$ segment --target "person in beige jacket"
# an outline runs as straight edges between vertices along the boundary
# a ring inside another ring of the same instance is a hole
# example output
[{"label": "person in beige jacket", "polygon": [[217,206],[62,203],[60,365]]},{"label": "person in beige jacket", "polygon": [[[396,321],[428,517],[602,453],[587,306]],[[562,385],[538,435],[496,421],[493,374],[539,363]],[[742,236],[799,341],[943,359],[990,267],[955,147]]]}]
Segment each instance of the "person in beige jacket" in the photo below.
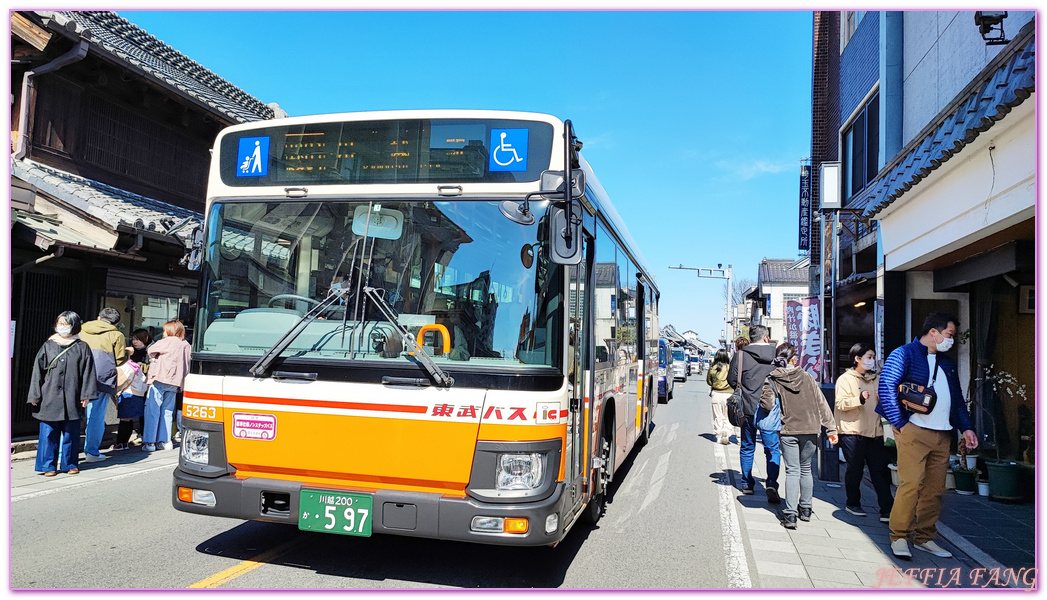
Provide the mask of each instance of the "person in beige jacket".
[{"label": "person in beige jacket", "polygon": [[792,344],[785,342],[778,346],[772,364],[774,368],[766,379],[761,391],[760,404],[765,410],[772,411],[777,398],[780,403],[781,420],[780,437],[780,446],[786,474],[785,491],[786,505],[780,522],[786,529],[797,529],[797,519],[809,521],[812,513],[813,481],[811,463],[818,447],[818,438],[822,427],[826,428],[829,442],[834,445],[838,442],[835,420],[819,385],[810,374],[797,367],[799,358]]},{"label": "person in beige jacket", "polygon": [[726,381],[730,361],[730,357],[726,349],[721,348],[716,353],[712,365],[708,370],[707,383],[710,387],[710,393],[714,434],[718,442],[725,445],[730,443],[729,438],[734,429],[730,424],[727,414],[727,400],[734,391]]},{"label": "person in beige jacket", "polygon": [[189,368],[191,350],[189,344],[184,340],[185,334],[184,325],[175,319],[164,324],[164,338],[148,347],[147,352],[152,362],[146,377],[149,385],[145,406],[145,419],[142,450],[148,452],[173,449],[175,444],[170,440],[176,393],[182,387]]},{"label": "person in beige jacket", "polygon": [[881,418],[875,411],[878,403],[878,378],[874,351],[865,343],[859,342],[851,347],[849,355],[851,363],[850,368],[837,379],[835,393],[835,407],[841,447],[847,464],[845,478],[846,502],[845,511],[859,517],[867,516],[861,505],[860,487],[864,470],[868,466],[870,478],[877,495],[881,522],[889,522],[893,503]]}]

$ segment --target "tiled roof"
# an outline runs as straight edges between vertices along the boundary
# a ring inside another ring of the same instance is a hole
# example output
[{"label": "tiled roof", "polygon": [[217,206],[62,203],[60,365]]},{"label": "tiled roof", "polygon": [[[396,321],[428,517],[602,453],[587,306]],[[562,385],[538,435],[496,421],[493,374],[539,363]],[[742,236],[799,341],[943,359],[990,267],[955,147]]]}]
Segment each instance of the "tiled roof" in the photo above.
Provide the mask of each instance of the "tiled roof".
[{"label": "tiled roof", "polygon": [[36,11],[39,16],[52,18],[58,25],[68,27],[73,22],[77,33],[112,56],[144,71],[148,76],[160,81],[201,102],[236,123],[274,118],[274,109],[265,104],[112,11]]},{"label": "tiled roof", "polygon": [[[892,161],[893,165],[853,201],[865,207],[863,218],[871,218],[883,210],[986,131],[1035,92],[1035,37],[1030,23],[1015,40],[1013,52],[1003,65],[983,79],[972,91],[963,92],[948,106],[956,106],[955,110],[942,118],[934,128],[925,129],[924,135],[916,138],[899,157]],[[1018,41],[1023,37],[1027,37],[1027,42]]]},{"label": "tiled roof", "polygon": [[111,247],[103,247],[96,238],[66,225],[60,219],[53,216],[35,213],[19,209],[11,209],[12,226],[23,225],[36,234],[35,244],[42,250],[47,251],[55,244],[77,246],[102,250],[111,250]]},{"label": "tiled roof", "polygon": [[804,259],[797,260],[789,259],[765,259],[759,264],[758,278],[761,285],[777,283],[790,283],[805,284],[809,282],[808,262]]},{"label": "tiled roof", "polygon": [[[202,214],[126,191],[28,160],[11,160],[11,174],[34,186],[41,191],[82,212],[90,215],[115,229],[121,225],[163,233],[172,225],[189,216],[197,225],[201,222]],[[191,237],[192,227],[184,227],[174,234],[184,244]]]}]

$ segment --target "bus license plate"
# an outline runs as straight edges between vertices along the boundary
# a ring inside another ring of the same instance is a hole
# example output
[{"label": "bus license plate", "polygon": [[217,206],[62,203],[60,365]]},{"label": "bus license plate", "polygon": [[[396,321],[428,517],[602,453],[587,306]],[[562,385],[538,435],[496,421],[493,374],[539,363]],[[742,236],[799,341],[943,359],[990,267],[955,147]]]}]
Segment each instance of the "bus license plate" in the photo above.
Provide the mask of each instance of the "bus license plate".
[{"label": "bus license plate", "polygon": [[300,530],[307,530],[368,537],[372,534],[371,520],[373,511],[373,498],[367,495],[317,490],[300,490],[298,526]]}]

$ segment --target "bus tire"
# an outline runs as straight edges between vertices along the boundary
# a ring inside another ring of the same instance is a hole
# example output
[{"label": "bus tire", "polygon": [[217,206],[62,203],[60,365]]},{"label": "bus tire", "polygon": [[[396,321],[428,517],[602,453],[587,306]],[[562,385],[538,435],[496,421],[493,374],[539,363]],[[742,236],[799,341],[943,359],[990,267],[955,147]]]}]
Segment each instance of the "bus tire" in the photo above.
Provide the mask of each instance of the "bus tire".
[{"label": "bus tire", "polygon": [[584,525],[593,526],[598,522],[604,511],[606,503],[606,491],[610,484],[614,469],[614,428],[605,416],[601,425],[599,445],[600,451],[600,458],[604,459],[601,468],[595,471],[593,485],[597,491],[583,510],[580,519]]}]

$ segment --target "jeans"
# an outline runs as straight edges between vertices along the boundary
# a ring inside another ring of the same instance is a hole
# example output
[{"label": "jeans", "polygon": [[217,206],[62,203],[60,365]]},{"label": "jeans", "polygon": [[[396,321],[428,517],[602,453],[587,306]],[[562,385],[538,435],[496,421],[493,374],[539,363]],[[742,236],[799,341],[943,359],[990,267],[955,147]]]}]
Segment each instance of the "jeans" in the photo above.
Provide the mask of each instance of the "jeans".
[{"label": "jeans", "polygon": [[166,443],[170,441],[174,406],[177,387],[169,384],[154,382],[150,385],[147,395],[145,405],[145,422],[142,436],[144,444],[153,444],[157,442],[162,442]]},{"label": "jeans", "polygon": [[[752,474],[752,468],[754,459],[757,429],[753,420],[749,416],[741,428],[740,457],[742,482],[752,488],[755,484],[755,480]],[[760,430],[760,437],[764,448],[767,476],[765,483],[765,487],[777,489],[781,458],[778,432]]]},{"label": "jeans", "polygon": [[85,446],[84,450],[87,455],[98,456],[100,444],[105,431],[105,418],[107,409],[109,404],[112,399],[112,395],[107,393],[99,393],[97,398],[89,402],[86,408],[86,432]]},{"label": "jeans", "polygon": [[861,507],[860,487],[866,465],[868,465],[871,481],[876,492],[880,516],[889,517],[893,506],[893,497],[891,493],[890,478],[885,447],[882,437],[868,437],[852,434],[840,434],[839,441],[847,465],[845,475],[846,505],[850,507]]},{"label": "jeans", "polygon": [[45,421],[40,421],[38,444],[35,468],[36,472],[63,471],[78,467],[78,463],[80,431],[80,420],[70,420],[49,422]]},{"label": "jeans", "polygon": [[811,508],[813,493],[813,480],[811,464],[818,448],[818,434],[803,434],[801,435],[781,435],[781,449],[785,464],[786,477],[785,488],[785,504],[784,515],[798,515],[797,507]]}]

